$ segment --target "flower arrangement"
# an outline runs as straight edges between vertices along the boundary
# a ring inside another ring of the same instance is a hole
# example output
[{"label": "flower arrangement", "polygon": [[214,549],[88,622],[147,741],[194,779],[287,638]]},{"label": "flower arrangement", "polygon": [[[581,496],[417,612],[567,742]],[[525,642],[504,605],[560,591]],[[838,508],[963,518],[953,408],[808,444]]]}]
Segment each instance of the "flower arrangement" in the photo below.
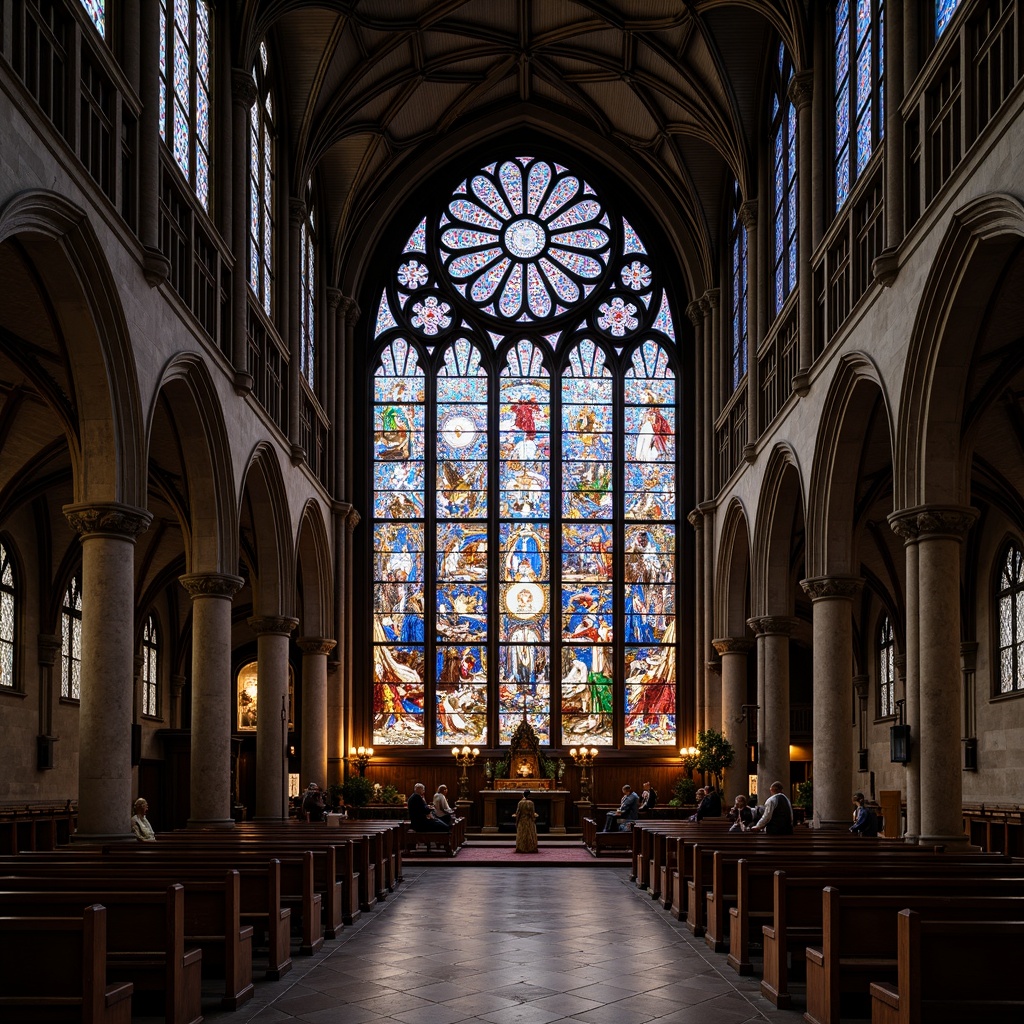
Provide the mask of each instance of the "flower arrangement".
[{"label": "flower arrangement", "polygon": [[378,782],[373,784],[372,796],[370,802],[387,805],[400,803],[400,796],[395,786],[388,784],[383,785]]}]

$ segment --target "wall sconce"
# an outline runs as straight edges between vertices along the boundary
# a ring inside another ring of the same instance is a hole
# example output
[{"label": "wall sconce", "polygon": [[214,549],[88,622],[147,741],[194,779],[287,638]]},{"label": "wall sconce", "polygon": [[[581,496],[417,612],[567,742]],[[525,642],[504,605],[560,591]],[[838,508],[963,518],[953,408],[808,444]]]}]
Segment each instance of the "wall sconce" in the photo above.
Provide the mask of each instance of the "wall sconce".
[{"label": "wall sconce", "polygon": [[588,748],[583,747],[578,749],[574,748],[570,749],[570,756],[581,771],[580,781],[581,793],[581,800],[590,801],[590,779],[588,770],[593,764],[600,751],[596,747]]},{"label": "wall sconce", "polygon": [[890,727],[890,762],[895,763],[907,764],[910,760],[910,750],[911,742],[909,725],[904,724],[904,710],[905,700],[900,699],[895,702],[898,709],[899,724]]},{"label": "wall sconce", "polygon": [[479,755],[479,749],[465,746],[461,748],[453,747],[452,752],[462,771],[459,781],[459,801],[465,801],[469,799],[469,783],[467,769],[474,764],[476,759]]},{"label": "wall sconce", "polygon": [[358,747],[353,746],[350,750],[349,760],[355,764],[358,770],[360,777],[364,777],[366,769],[374,754],[373,748],[360,746]]},{"label": "wall sconce", "polygon": [[699,752],[697,748],[693,746],[680,748],[679,755],[681,759],[683,771],[691,775],[694,770],[698,767],[697,760]]}]

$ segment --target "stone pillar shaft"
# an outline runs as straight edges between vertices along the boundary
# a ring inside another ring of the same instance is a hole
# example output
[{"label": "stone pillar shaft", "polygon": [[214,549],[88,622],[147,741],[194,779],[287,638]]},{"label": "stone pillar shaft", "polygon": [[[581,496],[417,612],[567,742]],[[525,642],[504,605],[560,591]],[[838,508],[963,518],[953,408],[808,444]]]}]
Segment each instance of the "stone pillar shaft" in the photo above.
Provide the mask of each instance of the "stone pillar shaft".
[{"label": "stone pillar shaft", "polygon": [[747,393],[747,441],[744,447],[744,457],[749,462],[753,462],[755,457],[755,445],[760,432],[760,384],[757,354],[762,335],[759,317],[759,292],[758,205],[756,200],[749,200],[741,205],[739,213],[746,235],[747,257],[747,333],[745,358],[747,365],[746,383]]},{"label": "stone pillar shaft", "polygon": [[721,695],[719,681],[711,667],[713,651],[711,641],[714,635],[714,581],[713,577],[714,553],[715,503],[709,501],[700,503],[699,509],[703,516],[703,585],[704,589],[703,608],[703,623],[697,624],[700,631],[698,655],[703,668],[704,700],[704,728],[720,729]]},{"label": "stone pillar shaft", "polygon": [[762,616],[748,620],[748,624],[756,635],[758,647],[757,665],[759,674],[758,687],[758,799],[761,804],[768,798],[770,784],[780,781],[788,794],[790,786],[790,706],[789,638],[796,626],[796,619],[784,616]]},{"label": "stone pillar shaft", "polygon": [[312,780],[322,787],[328,786],[328,767],[327,656],[335,648],[335,641],[322,638],[301,638],[296,642],[303,653],[302,668],[301,782],[304,787]]},{"label": "stone pillar shaft", "polygon": [[233,206],[232,229],[232,248],[235,260],[232,282],[232,349],[236,390],[243,394],[252,388],[253,382],[248,370],[248,294],[249,284],[248,235],[249,227],[248,184],[248,144],[250,128],[250,111],[257,98],[257,90],[251,72],[244,69],[233,69],[231,74],[232,90],[232,188]]},{"label": "stone pillar shaft", "polygon": [[701,636],[704,620],[704,558],[703,517],[699,510],[695,509],[688,515],[688,520],[695,530],[694,562],[694,652],[695,656],[694,671],[694,695],[695,713],[694,729],[697,733],[705,728],[706,700],[704,688],[704,664],[705,660]]},{"label": "stone pillar shaft", "polygon": [[746,726],[742,707],[746,703],[747,683],[747,661],[749,652],[755,647],[753,641],[746,638],[721,638],[713,641],[713,645],[721,658],[722,697],[721,732],[736,750],[736,756],[732,767],[726,770],[723,781],[723,795],[729,803],[738,793],[747,793],[746,764]]},{"label": "stone pillar shaft", "polygon": [[189,828],[231,828],[234,824],[231,814],[231,738],[234,722],[235,693],[231,676],[231,599],[244,582],[241,578],[224,574],[209,573],[183,576],[180,581],[192,599],[192,671],[190,801]]},{"label": "stone pillar shaft", "polygon": [[287,275],[288,286],[287,290],[288,302],[287,313],[289,360],[289,438],[293,463],[298,464],[307,456],[302,446],[300,429],[302,361],[302,338],[301,253],[301,230],[306,218],[306,205],[302,200],[292,198],[289,204],[288,264],[283,270]]},{"label": "stone pillar shaft", "polygon": [[884,45],[885,51],[885,203],[885,248],[896,250],[902,241],[904,229],[904,196],[905,178],[904,155],[904,124],[901,110],[904,94],[904,64],[903,57],[904,35],[904,4],[886,5]]},{"label": "stone pillar shaft", "polygon": [[79,733],[79,802],[78,839],[127,839],[131,834],[132,781],[130,737],[133,717],[134,615],[134,538],[148,527],[151,515],[143,510],[113,503],[97,505],[68,505],[62,511],[82,540],[82,606]]},{"label": "stone pillar shaft", "polygon": [[814,77],[812,71],[801,71],[793,76],[788,93],[794,103],[797,113],[798,204],[798,269],[797,273],[799,330],[799,374],[804,375],[796,385],[797,391],[806,388],[805,378],[813,360],[813,273],[811,259],[813,244],[812,160],[814,149],[813,89]]},{"label": "stone pillar shaft", "polygon": [[138,221],[140,238],[145,250],[145,271],[147,279],[153,285],[169,276],[170,263],[160,250],[159,220],[160,167],[159,80],[159,0],[140,0],[137,15],[139,19],[139,89],[143,107],[138,129],[139,139]]}]

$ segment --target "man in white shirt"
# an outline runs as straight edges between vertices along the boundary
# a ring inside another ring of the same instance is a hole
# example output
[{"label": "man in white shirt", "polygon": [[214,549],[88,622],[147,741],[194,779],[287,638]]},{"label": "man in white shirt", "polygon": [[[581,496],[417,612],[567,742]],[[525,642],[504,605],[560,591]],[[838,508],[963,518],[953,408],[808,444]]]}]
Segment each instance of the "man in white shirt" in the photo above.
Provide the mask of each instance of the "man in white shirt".
[{"label": "man in white shirt", "polygon": [[770,789],[771,796],[767,800],[761,817],[757,823],[746,830],[753,831],[764,831],[770,835],[787,835],[793,833],[793,822],[794,818],[792,805],[783,791],[783,787],[781,782],[776,781],[771,784]]},{"label": "man in white shirt", "polygon": [[447,785],[440,784],[433,798],[434,815],[448,825],[451,826],[455,813],[454,809],[450,806],[447,800]]}]

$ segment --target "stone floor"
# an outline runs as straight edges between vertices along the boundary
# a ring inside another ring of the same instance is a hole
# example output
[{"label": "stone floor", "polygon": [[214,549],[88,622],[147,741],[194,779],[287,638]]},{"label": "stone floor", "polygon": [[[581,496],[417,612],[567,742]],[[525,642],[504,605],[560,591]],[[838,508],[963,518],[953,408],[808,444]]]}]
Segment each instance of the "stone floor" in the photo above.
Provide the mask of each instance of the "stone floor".
[{"label": "stone floor", "polygon": [[407,868],[405,883],[387,901],[312,958],[295,958],[295,968],[278,983],[256,981],[256,998],[236,1013],[208,1012],[207,1021],[266,1024],[295,1020],[319,1024],[455,1024],[462,1021],[496,1024],[641,1024],[653,1020],[683,1024],[732,1024],[767,1020],[787,1024],[803,1019],[799,1013],[778,1011],[759,995],[757,980],[739,977],[726,966],[724,955],[715,954],[626,879],[626,869],[481,867],[464,873],[423,868]]}]

